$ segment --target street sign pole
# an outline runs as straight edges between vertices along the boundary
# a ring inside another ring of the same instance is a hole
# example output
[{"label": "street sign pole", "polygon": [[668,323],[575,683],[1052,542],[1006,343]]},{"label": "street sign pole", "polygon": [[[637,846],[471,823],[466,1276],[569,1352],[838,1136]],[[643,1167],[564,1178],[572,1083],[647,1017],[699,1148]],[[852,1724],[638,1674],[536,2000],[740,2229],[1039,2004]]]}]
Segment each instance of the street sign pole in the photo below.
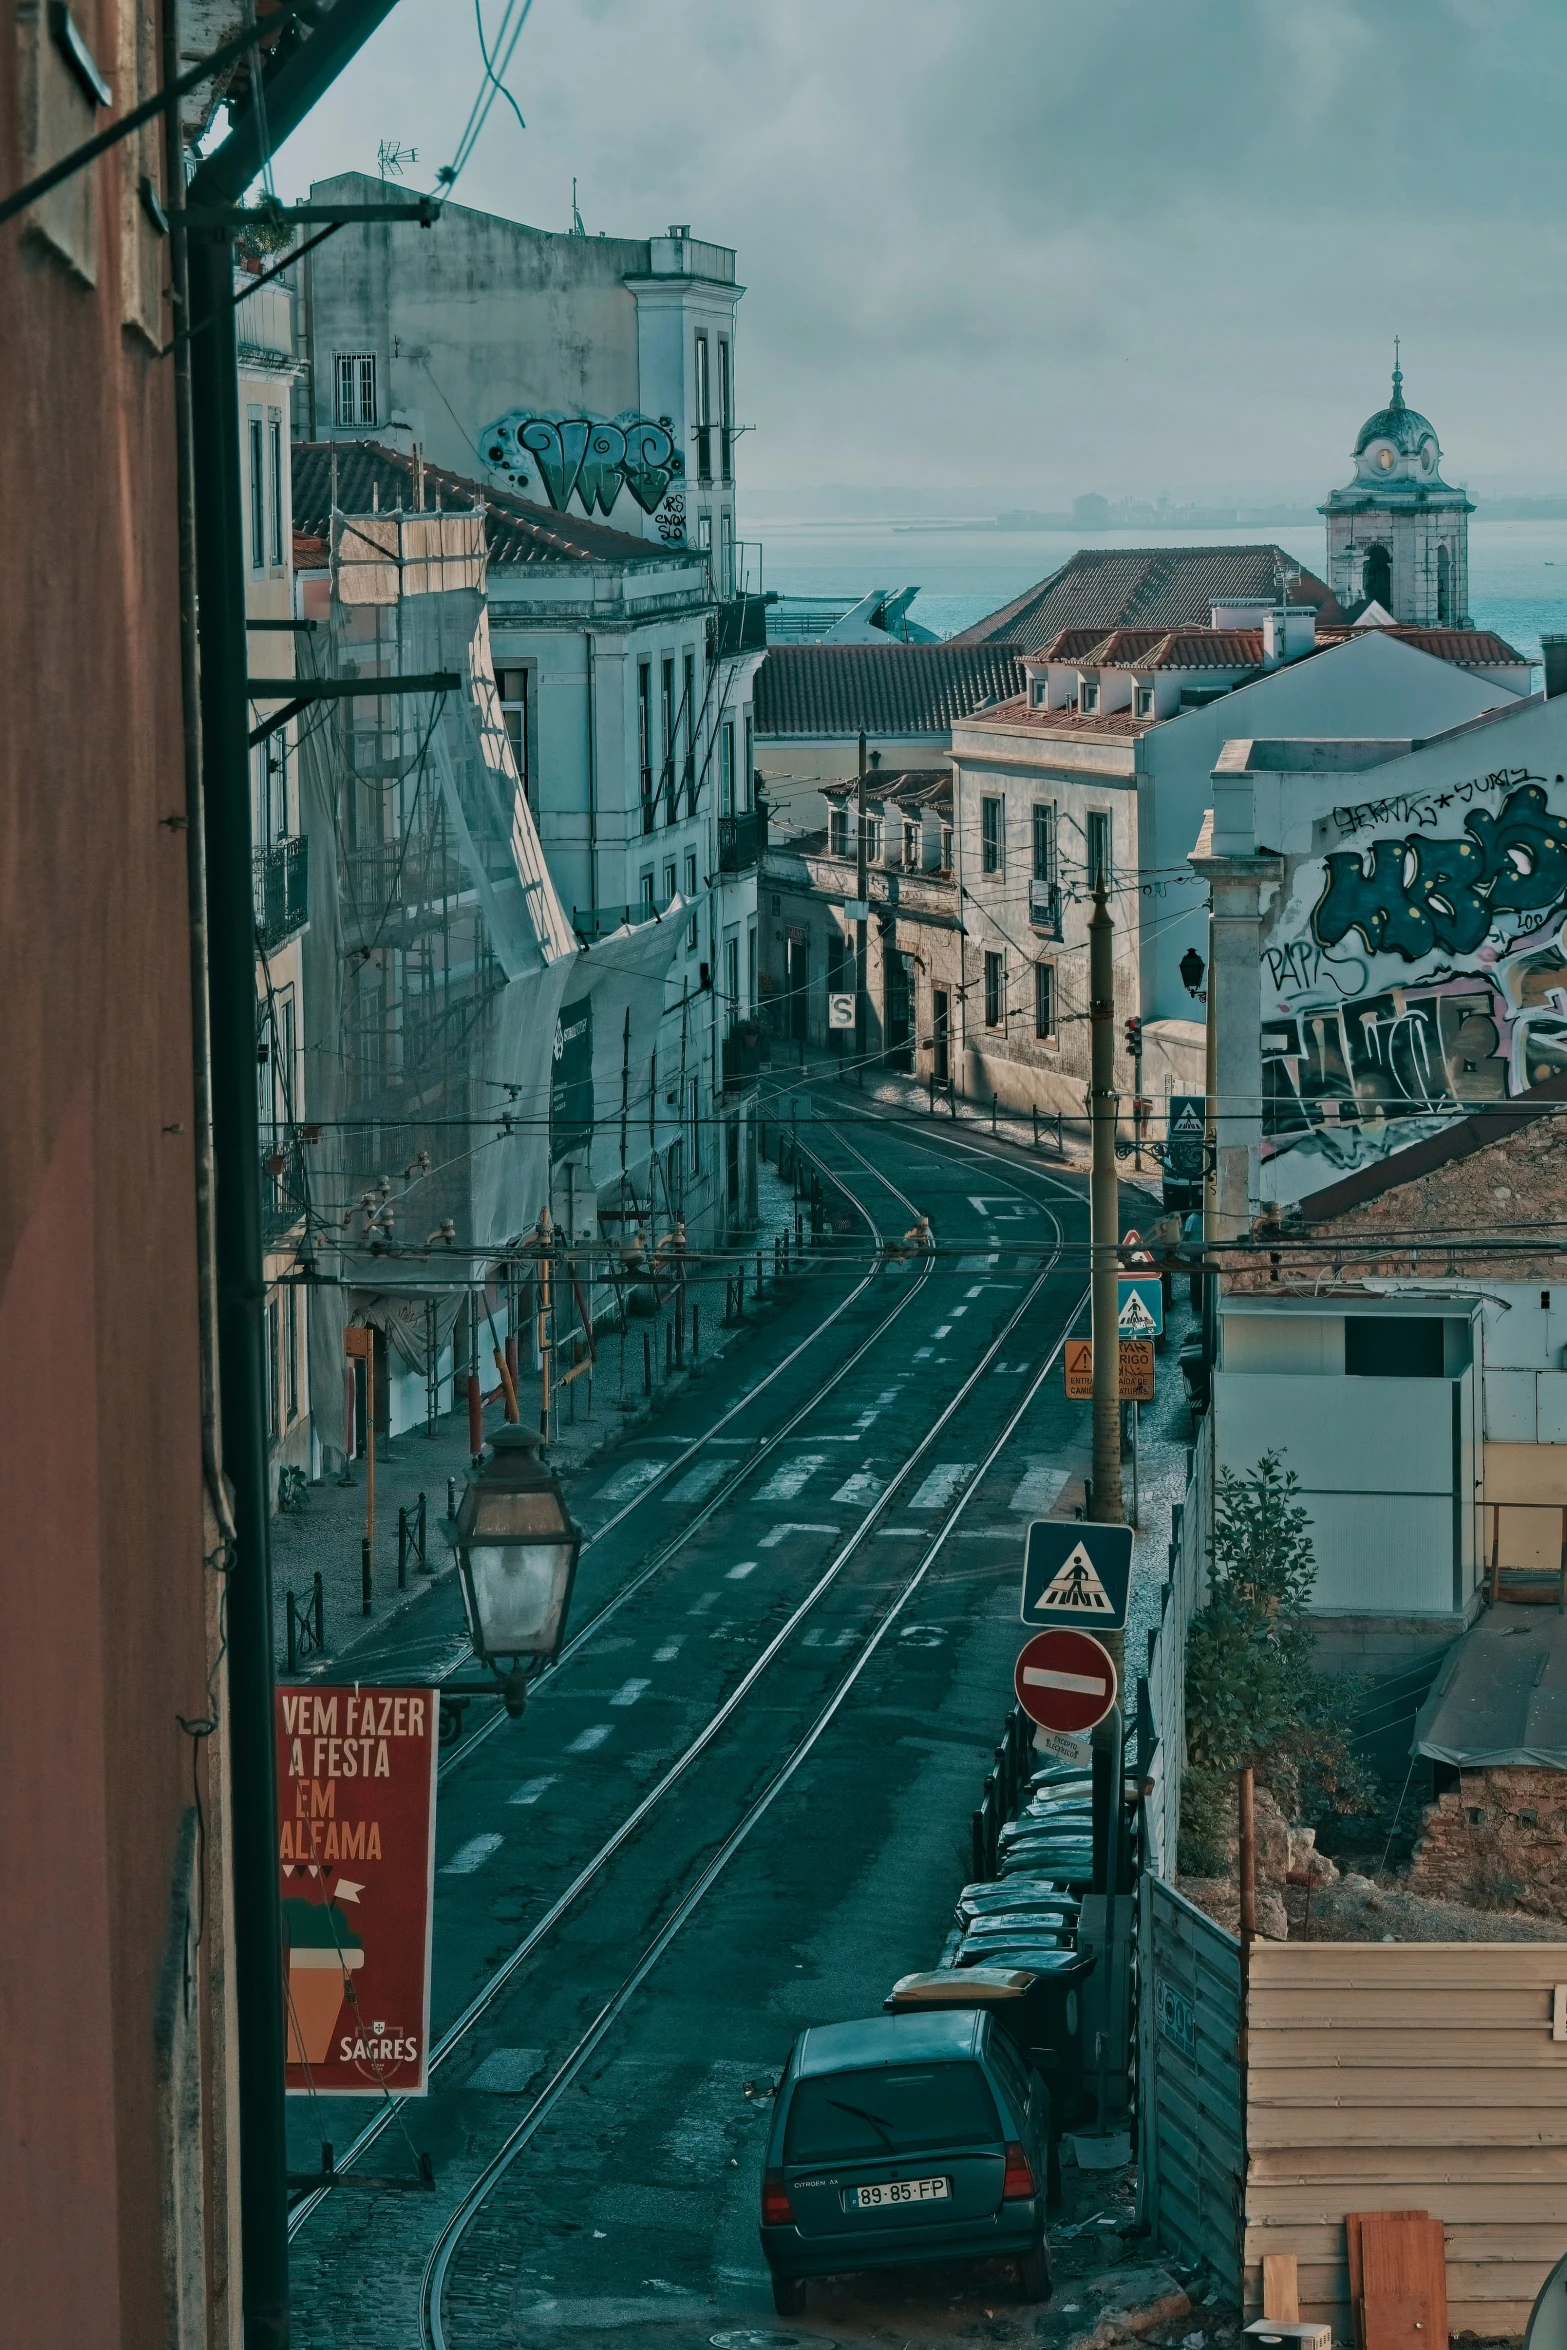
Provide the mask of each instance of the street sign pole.
[{"label": "street sign pole", "polygon": [[856,921],[856,1056],[863,1067],[868,1041],[868,996],[866,963],[868,947],[868,926],[864,911],[868,901],[867,768],[866,733],[862,726],[858,739],[857,828],[856,898],[861,911]]},{"label": "street sign pole", "polygon": [[1114,1078],[1113,924],[1107,906],[1103,873],[1094,880],[1094,910],[1089,922],[1091,1059],[1090,1102],[1092,1157],[1090,1188],[1091,1248],[1091,1332],[1095,1347],[1092,1414],[1093,1518],[1101,1523],[1123,1523],[1119,1419],[1119,1259],[1118,1188],[1115,1149],[1118,1102]]}]

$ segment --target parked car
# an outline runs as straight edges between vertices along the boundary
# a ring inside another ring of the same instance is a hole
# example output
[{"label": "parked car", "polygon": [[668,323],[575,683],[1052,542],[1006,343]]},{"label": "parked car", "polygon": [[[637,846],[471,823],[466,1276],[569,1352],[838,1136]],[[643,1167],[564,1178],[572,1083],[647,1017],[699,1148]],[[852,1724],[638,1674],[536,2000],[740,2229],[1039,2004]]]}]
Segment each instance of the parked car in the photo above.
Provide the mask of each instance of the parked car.
[{"label": "parked car", "polygon": [[761,2241],[779,2314],[800,2315],[811,2277],[972,2258],[1010,2258],[1028,2301],[1047,2299],[1052,2286],[1044,2221],[1050,2128],[1048,2088],[989,2013],[968,2007],[889,2014],[806,2030],[795,2042],[779,2086],[762,2187]]}]

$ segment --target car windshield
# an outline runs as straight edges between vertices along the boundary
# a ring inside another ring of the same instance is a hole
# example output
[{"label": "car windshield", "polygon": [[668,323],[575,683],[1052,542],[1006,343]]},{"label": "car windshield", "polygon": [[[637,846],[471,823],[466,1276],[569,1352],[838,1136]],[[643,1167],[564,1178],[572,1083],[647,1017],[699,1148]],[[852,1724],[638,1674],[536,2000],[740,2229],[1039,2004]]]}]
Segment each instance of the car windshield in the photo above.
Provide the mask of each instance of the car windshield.
[{"label": "car windshield", "polygon": [[902,2155],[928,2149],[999,2143],[1001,2135],[994,2099],[980,2066],[972,2061],[953,2061],[906,2068],[874,2068],[806,2078],[797,2084],[790,2105],[784,2160],[790,2164],[809,2164],[881,2154]]}]

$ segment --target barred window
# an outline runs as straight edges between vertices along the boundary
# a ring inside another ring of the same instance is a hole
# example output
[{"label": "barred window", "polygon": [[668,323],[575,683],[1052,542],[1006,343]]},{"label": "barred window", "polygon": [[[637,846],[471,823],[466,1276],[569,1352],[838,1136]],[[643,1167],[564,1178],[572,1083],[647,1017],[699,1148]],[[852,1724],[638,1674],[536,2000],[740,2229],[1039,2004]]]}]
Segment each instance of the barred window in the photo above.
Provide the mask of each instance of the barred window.
[{"label": "barred window", "polygon": [[335,362],[336,406],[335,421],[339,427],[374,426],[378,420],[377,385],[377,360],[375,354],[338,354]]},{"label": "barred window", "polygon": [[998,952],[986,951],[984,959],[984,1015],[986,1028],[999,1028],[1004,1024],[1004,969],[1003,956]]},{"label": "barred window", "polygon": [[1054,1037],[1056,1030],[1056,970],[1054,964],[1042,961],[1035,966],[1035,1013],[1036,1035],[1039,1040],[1048,1040]]}]

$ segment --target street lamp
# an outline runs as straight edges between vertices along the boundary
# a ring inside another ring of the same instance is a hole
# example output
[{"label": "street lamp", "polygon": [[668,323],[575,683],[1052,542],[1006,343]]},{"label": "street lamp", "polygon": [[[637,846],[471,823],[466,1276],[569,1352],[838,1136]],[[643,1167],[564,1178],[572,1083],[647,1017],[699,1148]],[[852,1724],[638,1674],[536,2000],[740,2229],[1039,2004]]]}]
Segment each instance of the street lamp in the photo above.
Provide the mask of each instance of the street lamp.
[{"label": "street lamp", "polygon": [[1181,979],[1189,994],[1195,998],[1201,990],[1206,967],[1203,956],[1193,947],[1189,947],[1180,960],[1178,968]]},{"label": "street lamp", "polygon": [[509,1713],[521,1714],[529,1673],[555,1657],[562,1643],[582,1535],[569,1516],[560,1482],[539,1458],[540,1437],[532,1429],[509,1423],[492,1432],[487,1460],[466,1491],[458,1513],[456,1543],[463,1600],[475,1660],[495,1674]]}]

